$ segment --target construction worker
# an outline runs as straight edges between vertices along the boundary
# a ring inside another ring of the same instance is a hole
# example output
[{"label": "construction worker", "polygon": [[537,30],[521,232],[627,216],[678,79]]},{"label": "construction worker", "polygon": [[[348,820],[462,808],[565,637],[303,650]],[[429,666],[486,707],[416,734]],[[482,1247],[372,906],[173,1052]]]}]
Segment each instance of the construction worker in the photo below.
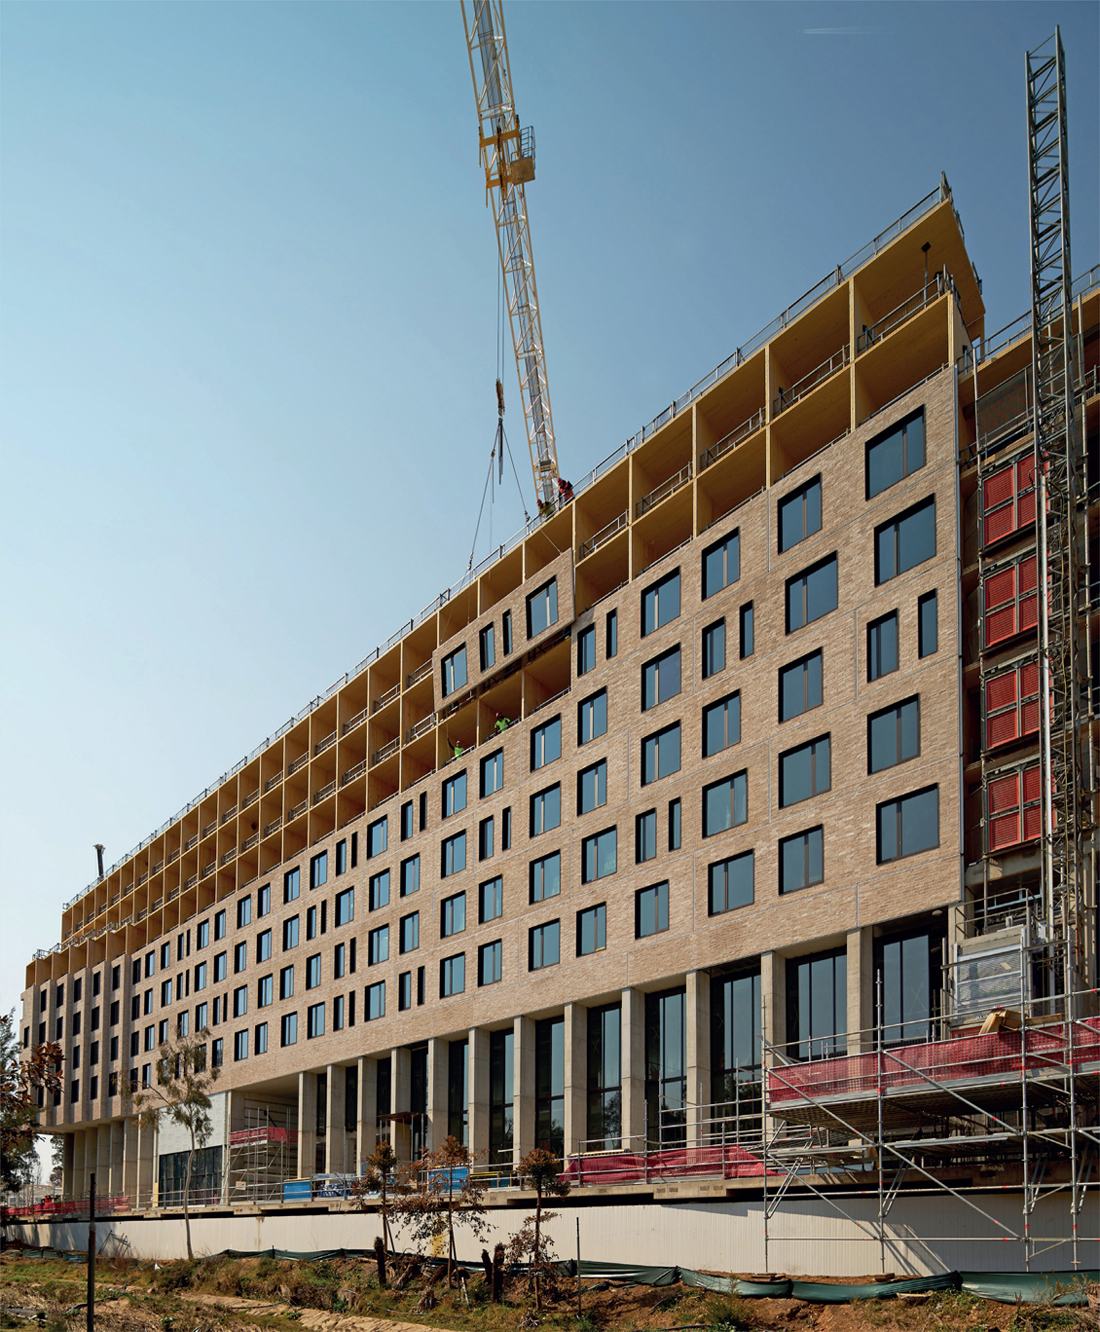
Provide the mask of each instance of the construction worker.
[{"label": "construction worker", "polygon": [[559,494],[559,504],[563,506],[573,500],[574,494],[572,486],[569,481],[559,477],[557,482]]}]

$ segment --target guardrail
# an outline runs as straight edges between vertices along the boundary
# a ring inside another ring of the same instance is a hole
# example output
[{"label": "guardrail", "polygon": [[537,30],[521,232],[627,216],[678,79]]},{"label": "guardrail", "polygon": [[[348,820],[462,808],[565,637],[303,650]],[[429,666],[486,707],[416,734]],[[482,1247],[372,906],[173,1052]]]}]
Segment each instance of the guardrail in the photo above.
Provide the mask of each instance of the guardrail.
[{"label": "guardrail", "polygon": [[578,561],[585,558],[592,553],[629,524],[629,512],[625,509],[621,514],[606,525],[591,537],[582,542],[578,549]]},{"label": "guardrail", "polygon": [[773,401],[773,415],[777,415],[807,395],[814,389],[848,365],[850,361],[850,350],[847,343],[827,360],[804,376],[788,389],[780,388],[778,395]]},{"label": "guardrail", "polygon": [[636,514],[639,518],[662,501],[675,493],[690,481],[693,473],[692,467],[690,463],[637,502],[635,508]]}]

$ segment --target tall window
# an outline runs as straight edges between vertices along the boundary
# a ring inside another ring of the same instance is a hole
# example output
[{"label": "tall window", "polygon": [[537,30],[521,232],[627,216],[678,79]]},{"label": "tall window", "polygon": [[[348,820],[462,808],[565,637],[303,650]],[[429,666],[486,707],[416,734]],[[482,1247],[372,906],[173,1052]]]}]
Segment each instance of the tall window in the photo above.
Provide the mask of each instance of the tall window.
[{"label": "tall window", "polygon": [[561,826],[561,791],[560,782],[530,797],[530,835],[533,837]]},{"label": "tall window", "polygon": [[723,670],[726,664],[726,628],[724,618],[704,629],[702,636],[702,678],[707,679]]},{"label": "tall window", "polygon": [[337,894],[334,903],[334,911],[335,925],[339,927],[350,923],[354,918],[354,888],[349,888]]},{"label": "tall window", "polygon": [[[284,874],[284,904],[297,899],[300,892],[300,868],[295,868]],[[224,913],[219,913],[215,918],[215,938],[220,938],[224,936]],[[218,917],[222,918],[222,933],[218,933]]]},{"label": "tall window", "polygon": [[564,1151],[564,1097],[565,1075],[564,1052],[564,1017],[555,1017],[536,1022],[535,1031],[535,1146],[561,1157]]},{"label": "tall window", "polygon": [[484,798],[493,794],[502,788],[504,781],[504,761],[503,750],[498,750],[480,760],[480,796]]},{"label": "tall window", "polygon": [[440,931],[441,938],[447,938],[465,930],[466,924],[466,893],[461,893],[445,899],[441,902]]},{"label": "tall window", "polygon": [[479,821],[478,830],[478,860],[483,861],[493,857],[495,851],[495,816],[490,816]]},{"label": "tall window", "polygon": [[656,810],[650,810],[636,816],[636,863],[642,863],[656,857],[657,828],[657,819]]},{"label": "tall window", "polygon": [[307,958],[306,963],[306,990],[319,987],[322,981],[322,972],[321,957],[318,953]]},{"label": "tall window", "polygon": [[708,868],[708,911],[710,916],[715,916],[752,903],[754,899],[754,851],[748,851],[739,855],[711,864]]},{"label": "tall window", "polygon": [[464,869],[466,865],[466,833],[464,831],[442,841],[441,847],[441,877],[445,878]]},{"label": "tall window", "polygon": [[834,950],[787,961],[787,996],[788,1056],[802,1060],[827,1058],[846,1053],[847,1007],[846,951]]},{"label": "tall window", "polygon": [[467,773],[463,772],[445,780],[442,785],[442,816],[446,818],[465,809],[467,801]]},{"label": "tall window", "polygon": [[561,878],[561,868],[560,851],[533,861],[530,866],[530,902],[535,903],[560,894]]},{"label": "tall window", "polygon": [[880,865],[937,847],[939,843],[938,810],[938,787],[932,786],[877,806],[877,860]]},{"label": "tall window", "polygon": [[280,1000],[284,1000],[294,995],[294,967],[292,965],[281,968],[280,972]]},{"label": "tall window", "polygon": [[365,995],[364,1016],[366,1021],[376,1020],[385,1016],[386,1004],[386,990],[385,981],[381,980],[367,987]]},{"label": "tall window", "polygon": [[414,832],[414,802],[410,800],[403,803],[400,810],[400,840],[405,841],[412,837]]},{"label": "tall window", "polygon": [[529,970],[536,970],[559,964],[560,958],[560,922],[556,920],[529,929]]},{"label": "tall window", "polygon": [[868,772],[872,774],[920,756],[920,710],[919,697],[914,696],[868,716]]},{"label": "tall window", "polygon": [[714,1114],[730,1122],[730,1137],[735,1137],[739,1131],[751,1133],[760,1129],[762,1065],[761,1052],[761,1001],[759,972],[713,977],[711,984],[711,1099],[715,1107]]},{"label": "tall window", "polygon": [[828,790],[831,786],[831,768],[830,737],[826,735],[779,755],[779,804],[781,808],[792,805]]},{"label": "tall window", "polygon": [[577,775],[577,810],[579,816],[607,803],[607,763],[605,759],[582,770]]},{"label": "tall window", "polygon": [[678,617],[680,613],[680,573],[678,569],[643,591],[642,596],[642,636],[647,635]]},{"label": "tall window", "polygon": [[884,1044],[891,1046],[912,1042],[927,1042],[935,1039],[932,1021],[939,1011],[934,997],[942,984],[941,965],[941,937],[926,930],[875,939],[875,974],[881,977],[881,986],[876,988],[876,1017],[882,1028]]},{"label": "tall window", "polygon": [[400,889],[402,897],[418,892],[420,885],[420,856],[418,854],[404,860],[400,867]]},{"label": "tall window", "polygon": [[237,928],[242,928],[248,925],[251,920],[251,895],[248,895],[243,898],[238,900],[237,907]]},{"label": "tall window", "polygon": [[741,737],[740,692],[734,692],[705,707],[702,714],[703,756],[708,757],[738,743]]},{"label": "tall window", "polygon": [[531,771],[536,770],[561,757],[561,718],[558,716],[534,728],[531,734]]},{"label": "tall window", "polygon": [[[384,853],[388,846],[388,816],[384,816],[369,825],[367,829],[367,853],[368,859]],[[422,798],[425,802],[426,809],[426,793],[422,793]]]},{"label": "tall window", "polygon": [[779,672],[779,722],[785,722],[821,705],[823,700],[822,678],[823,674],[823,654],[820,649],[782,668]]},{"label": "tall window", "polygon": [[785,894],[823,882],[823,827],[818,826],[779,841],[780,892]]},{"label": "tall window", "polygon": [[752,601],[741,606],[739,613],[739,653],[741,660],[750,657],[754,654],[754,606]]},{"label": "tall window", "polygon": [[899,666],[898,614],[896,610],[869,623],[867,629],[867,677],[870,682],[897,670]]},{"label": "tall window", "polygon": [[923,658],[938,652],[938,631],[937,592],[933,591],[918,598],[918,657]]},{"label": "tall window", "polygon": [[502,940],[497,940],[480,946],[478,950],[478,986],[485,986],[499,982],[502,978]]},{"label": "tall window", "polygon": [[503,915],[503,879],[498,876],[479,885],[479,923],[484,924]]},{"label": "tall window", "polygon": [[399,927],[399,945],[400,953],[404,954],[419,949],[419,912],[413,912],[400,918]]},{"label": "tall window", "polygon": [[778,549],[782,553],[822,528],[821,479],[819,475],[779,502],[778,509]]},{"label": "tall window", "polygon": [[372,966],[387,961],[389,957],[389,926],[385,925],[368,932],[368,965]]},{"label": "tall window", "polygon": [[607,690],[601,690],[578,704],[578,744],[583,745],[607,732]]},{"label": "tall window", "polygon": [[791,633],[835,610],[838,603],[837,557],[835,553],[786,581],[786,632]]},{"label": "tall window", "polygon": [[587,1150],[609,1150],[620,1147],[623,1130],[621,1094],[621,1005],[615,1004],[598,1008],[589,1008],[587,1016],[587,1105],[586,1122]]},{"label": "tall window", "polygon": [[638,939],[669,930],[668,894],[668,881],[638,890],[635,895],[635,932]]},{"label": "tall window", "polygon": [[297,947],[299,942],[299,916],[295,915],[283,921],[283,935],[282,946],[284,951]]},{"label": "tall window", "polygon": [[650,736],[644,738],[642,742],[642,784],[645,785],[680,771],[681,761],[681,728],[678,722]]},{"label": "tall window", "polygon": [[328,878],[328,861],[327,852],[321,852],[310,859],[310,888],[314,889],[324,885]]},{"label": "tall window", "polygon": [[505,656],[510,655],[513,650],[513,624],[511,611],[504,611],[502,615],[502,651]]},{"label": "tall window", "polygon": [[284,1014],[281,1020],[281,1046],[286,1047],[297,1043],[297,1013]]},{"label": "tall window", "polygon": [[577,956],[585,956],[606,949],[606,904],[602,904],[577,912],[577,935],[576,948]]},{"label": "tall window", "polygon": [[935,498],[931,497],[875,529],[875,584],[882,584],[933,557],[936,552],[935,511]]},{"label": "tall window", "polygon": [[650,1145],[657,1147],[681,1144],[685,1140],[686,1066],[686,1010],[684,989],[678,989],[656,994],[647,994],[645,1000],[645,1086],[647,1131]]},{"label": "tall window", "polygon": [[702,796],[703,837],[712,836],[747,821],[747,773],[743,770],[724,779],[704,786]]},{"label": "tall window", "polygon": [[446,697],[467,684],[467,665],[465,644],[441,659],[441,680],[442,696]]},{"label": "tall window", "polygon": [[390,871],[386,869],[370,877],[368,889],[369,893],[369,910],[373,911],[389,905],[390,899]]},{"label": "tall window", "polygon": [[491,668],[495,663],[495,633],[493,624],[489,624],[480,631],[479,638],[480,660],[480,670],[485,671]]},{"label": "tall window", "polygon": [[552,579],[527,597],[526,601],[527,611],[527,638],[532,639],[558,621],[558,608],[556,579]]},{"label": "tall window", "polygon": [[578,632],[576,639],[577,649],[577,671],[578,677],[594,669],[596,662],[596,632],[593,624]]},{"label": "tall window", "polygon": [[338,877],[346,872],[348,867],[347,858],[347,839],[341,839],[337,844],[335,850],[335,874]]},{"label": "tall window", "polygon": [[613,609],[606,614],[605,655],[609,660],[617,656],[617,629],[618,625],[617,610]]},{"label": "tall window", "polygon": [[866,458],[866,497],[870,499],[922,467],[925,461],[924,417],[923,408],[868,442]]},{"label": "tall window", "polygon": [[582,840],[582,883],[588,883],[617,872],[617,828],[610,828]]},{"label": "tall window", "polygon": [[679,645],[660,656],[644,664],[642,668],[642,710],[649,709],[681,692],[681,654]]},{"label": "tall window", "polygon": [[734,531],[726,537],[706,548],[702,557],[702,597],[706,599],[738,580],[740,574],[739,557],[739,531]]},{"label": "tall window", "polygon": [[448,1045],[448,1080],[447,1084],[448,1134],[464,1146],[468,1146],[469,1066],[467,1039],[450,1041]]},{"label": "tall window", "polygon": [[446,998],[465,991],[465,954],[460,954],[455,956],[442,959],[440,963],[440,998]]},{"label": "tall window", "polygon": [[492,1164],[511,1164],[513,1149],[513,1060],[514,1033],[512,1027],[505,1030],[491,1031],[489,1035],[489,1159]]}]

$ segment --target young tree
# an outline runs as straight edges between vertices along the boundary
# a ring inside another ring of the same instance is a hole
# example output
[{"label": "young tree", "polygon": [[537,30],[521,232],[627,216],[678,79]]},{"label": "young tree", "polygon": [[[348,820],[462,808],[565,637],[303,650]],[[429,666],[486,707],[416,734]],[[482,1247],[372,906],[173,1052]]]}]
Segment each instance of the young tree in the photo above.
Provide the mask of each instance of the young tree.
[{"label": "young tree", "polygon": [[393,1203],[392,1213],[407,1225],[413,1242],[418,1246],[447,1237],[447,1284],[451,1287],[456,1259],[455,1226],[465,1226],[476,1242],[483,1242],[488,1233],[483,1187],[469,1171],[472,1159],[466,1148],[454,1136],[448,1136],[437,1151],[426,1151],[417,1163],[417,1169],[424,1174],[424,1186]]},{"label": "young tree", "polygon": [[44,1098],[61,1090],[62,1050],[57,1043],[43,1043],[29,1048],[27,1058],[20,1060],[18,1030],[14,1010],[10,1015],[0,1017],[0,1186],[6,1191],[14,1191],[30,1180],[37,1160],[35,1141],[40,1132],[38,1096],[40,1089]]},{"label": "young tree", "polygon": [[366,1210],[374,1205],[374,1195],[379,1194],[378,1203],[382,1219],[384,1248],[388,1252],[393,1252],[390,1218],[394,1195],[403,1192],[405,1187],[399,1169],[398,1159],[390,1143],[382,1139],[365,1163],[367,1169],[355,1183],[354,1194],[361,1210]]},{"label": "young tree", "polygon": [[526,1217],[520,1231],[512,1238],[509,1255],[510,1262],[530,1261],[530,1279],[535,1292],[537,1311],[541,1311],[542,1275],[553,1259],[552,1245],[543,1232],[544,1224],[555,1217],[556,1213],[543,1211],[544,1201],[548,1197],[563,1198],[569,1194],[570,1182],[561,1176],[561,1161],[551,1152],[537,1147],[521,1159],[518,1173],[527,1186],[536,1192],[536,1211],[534,1215]]},{"label": "young tree", "polygon": [[189,1212],[189,1196],[195,1153],[206,1145],[212,1131],[210,1091],[219,1076],[220,1069],[207,1067],[207,1039],[210,1033],[205,1029],[189,1037],[183,1037],[161,1046],[157,1055],[154,1084],[128,1094],[135,1121],[144,1127],[155,1127],[162,1115],[187,1130],[189,1137],[183,1204],[188,1259],[193,1258]]}]

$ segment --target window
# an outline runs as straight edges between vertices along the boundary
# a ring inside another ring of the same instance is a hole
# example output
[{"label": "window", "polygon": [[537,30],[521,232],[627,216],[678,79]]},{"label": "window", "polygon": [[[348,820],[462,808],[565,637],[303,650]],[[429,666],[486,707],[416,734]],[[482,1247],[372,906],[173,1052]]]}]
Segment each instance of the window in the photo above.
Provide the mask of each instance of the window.
[{"label": "window", "polygon": [[740,741],[741,710],[739,692],[734,692],[705,707],[702,714],[703,757],[708,757],[720,752]]},{"label": "window", "polygon": [[[210,939],[210,923],[208,919],[200,922],[196,928],[196,948],[202,948],[208,946]],[[140,971],[134,977],[135,983],[140,977]]]},{"label": "window", "polygon": [[281,1020],[281,1045],[284,1047],[296,1044],[297,1040],[297,1013],[292,1013],[283,1016]]},{"label": "window", "polygon": [[313,1039],[324,1035],[325,1029],[325,1005],[323,1002],[307,1007],[307,1039]]},{"label": "window", "polygon": [[527,638],[531,639],[539,635],[556,622],[558,618],[556,579],[552,579],[527,597],[526,601],[527,613]]},{"label": "window", "polygon": [[446,938],[465,930],[466,924],[466,896],[464,892],[445,899],[441,902],[440,931],[441,938]]},{"label": "window", "polygon": [[779,672],[779,719],[781,723],[792,719],[814,708],[821,706],[823,701],[823,654],[820,649],[782,668]]},{"label": "window", "polygon": [[715,594],[739,579],[739,531],[735,531],[705,549],[702,558],[702,596],[704,600]]},{"label": "window", "polygon": [[401,918],[399,924],[399,951],[403,954],[416,950],[419,946],[419,912],[413,912]]},{"label": "window", "polygon": [[390,871],[386,869],[370,877],[368,885],[368,908],[370,912],[389,905],[390,900]]},{"label": "window", "polygon": [[681,728],[678,722],[652,735],[644,738],[642,742],[642,785],[648,784],[679,771],[681,764]]},{"label": "window", "polygon": [[818,476],[782,500],[778,505],[779,553],[783,552],[821,529],[821,478]]},{"label": "window", "polygon": [[[368,826],[367,833],[367,857],[371,858],[385,852],[388,847],[388,816],[384,816]],[[426,793],[422,793],[422,798],[426,810]]]},{"label": "window", "polygon": [[383,980],[366,987],[364,1015],[367,1022],[385,1017],[385,981]]},{"label": "window", "polygon": [[837,608],[838,598],[837,557],[835,553],[786,581],[786,632],[790,633],[824,616]]},{"label": "window", "polygon": [[741,660],[752,656],[754,652],[754,604],[750,601],[741,607],[739,613],[739,653]]},{"label": "window", "polygon": [[754,851],[749,851],[712,864],[708,868],[708,915],[715,916],[752,903],[754,899]]},{"label": "window", "polygon": [[882,584],[933,557],[936,552],[935,513],[935,498],[931,497],[888,522],[875,528],[875,584]]},{"label": "window", "polygon": [[257,892],[257,916],[262,917],[269,913],[271,909],[271,886],[268,884],[261,887]]},{"label": "window", "polygon": [[251,918],[251,895],[248,895],[238,901],[236,914],[237,924],[237,928],[242,928],[250,924]]},{"label": "window", "polygon": [[612,610],[607,613],[606,620],[605,647],[605,654],[608,659],[614,658],[617,654],[617,610]]},{"label": "window", "polygon": [[681,845],[682,817],[682,801],[678,798],[670,801],[668,807],[668,848],[670,852],[679,850]]},{"label": "window", "polygon": [[414,809],[413,800],[402,803],[400,811],[400,840],[405,841],[414,835]]},{"label": "window", "polygon": [[346,839],[341,839],[337,844],[335,850],[335,875],[338,877],[346,872],[348,867],[347,862],[347,843]]},{"label": "window", "polygon": [[576,954],[579,958],[606,949],[606,904],[602,904],[577,912]]},{"label": "window", "polygon": [[668,881],[638,891],[635,895],[635,938],[641,938],[667,931],[669,927],[668,904]]},{"label": "window", "polygon": [[[220,940],[226,937],[227,929],[226,911],[222,909],[216,913],[214,919],[214,930],[215,940]],[[161,969],[166,968],[170,963],[170,949],[168,945],[163,945],[161,952]]]},{"label": "window", "polygon": [[412,1007],[412,972],[403,972],[398,975],[398,1011],[406,1011]]},{"label": "window", "polygon": [[257,1008],[269,1006],[273,1003],[273,975],[270,974],[259,979],[257,983]]},{"label": "window", "polygon": [[534,771],[561,757],[561,718],[559,716],[533,729],[531,736],[531,770]]},{"label": "window", "polygon": [[144,1042],[143,1049],[148,1052],[154,1049],[156,1044],[155,1035],[155,1025],[150,1024],[144,1028]]},{"label": "window", "polygon": [[561,826],[561,793],[560,782],[555,785],[535,794],[530,797],[530,835],[534,837]]},{"label": "window", "polygon": [[400,889],[402,898],[419,891],[420,883],[420,855],[415,855],[403,861],[400,867]]},{"label": "window", "polygon": [[560,852],[555,852],[545,857],[532,861],[530,865],[530,903],[536,903],[550,897],[558,895],[561,883]]},{"label": "window", "polygon": [[642,709],[647,710],[672,697],[681,693],[681,656],[680,647],[676,646],[653,660],[644,664],[642,668]]},{"label": "window", "polygon": [[938,813],[938,787],[934,786],[877,806],[877,862],[883,864],[934,848],[939,845]]},{"label": "window", "polygon": [[465,954],[460,954],[455,956],[442,959],[440,963],[440,998],[449,997],[456,994],[463,993],[465,989]]},{"label": "window", "polygon": [[200,991],[206,988],[207,984],[207,963],[203,962],[196,965],[194,970],[195,974],[194,986],[196,991]]},{"label": "window", "polygon": [[830,736],[824,736],[779,755],[779,806],[784,808],[831,789],[831,767]]},{"label": "window", "polygon": [[300,893],[300,869],[296,868],[284,874],[284,905],[298,898]]},{"label": "window", "polygon": [[617,828],[610,828],[582,840],[582,883],[588,883],[616,872],[617,866]]},{"label": "window", "polygon": [[678,617],[680,613],[680,571],[676,570],[642,592],[642,637],[647,635]]},{"label": "window", "polygon": [[868,773],[872,774],[919,756],[920,750],[920,712],[919,697],[915,696],[872,714],[868,718]]},{"label": "window", "polygon": [[[197,1005],[195,1011],[195,1025],[196,1033],[201,1033],[208,1028],[209,1022],[209,1008],[208,1003],[204,1002]],[[131,1053],[136,1054],[137,1050],[132,1037]]]},{"label": "window", "polygon": [[255,1026],[254,1039],[254,1048],[256,1056],[266,1053],[268,1049],[268,1024],[265,1022]]},{"label": "window", "polygon": [[636,848],[635,855],[636,863],[641,863],[655,858],[656,854],[657,819],[655,810],[651,810],[636,816]]},{"label": "window", "polygon": [[233,996],[233,1016],[236,1018],[246,1015],[248,1010],[248,986],[239,986],[234,989]]},{"label": "window", "polygon": [[327,852],[321,852],[310,859],[310,888],[314,889],[324,885],[328,878],[328,861]]},{"label": "window", "polygon": [[354,888],[348,888],[336,894],[334,902],[334,921],[336,927],[346,925],[354,919]]},{"label": "window", "polygon": [[467,665],[465,644],[441,659],[441,677],[442,696],[446,697],[467,684]]},{"label": "window", "polygon": [[467,773],[463,772],[445,780],[442,785],[442,816],[446,818],[465,809],[467,801]]},{"label": "window", "polygon": [[558,964],[560,960],[560,922],[556,920],[539,926],[532,927],[529,931],[529,970],[536,970]]},{"label": "window", "polygon": [[464,831],[442,841],[441,850],[441,877],[446,878],[464,869],[466,865],[466,835]]},{"label": "window", "polygon": [[579,816],[607,803],[607,760],[602,760],[580,771],[577,777],[577,810]]},{"label": "window", "polygon": [[283,922],[283,932],[282,947],[284,951],[297,947],[299,942],[299,918],[296,914]]},{"label": "window", "polygon": [[247,1030],[243,1030],[235,1033],[234,1038],[234,1061],[240,1061],[248,1058],[249,1034]]},{"label": "window", "polygon": [[480,631],[479,638],[479,650],[480,668],[482,672],[490,669],[495,663],[496,658],[495,651],[495,633],[493,624],[489,624]]},{"label": "window", "polygon": [[372,966],[387,961],[389,956],[389,925],[384,925],[368,932],[368,965]]},{"label": "window", "polygon": [[280,969],[280,1000],[284,1000],[294,995],[294,967],[291,965]]},{"label": "window", "polygon": [[481,946],[478,950],[478,985],[483,986],[499,982],[502,978],[502,941],[498,940]]},{"label": "window", "polygon": [[794,892],[806,887],[823,882],[823,828],[819,826],[781,840],[779,844],[780,894]]},{"label": "window", "polygon": [[228,973],[227,952],[222,952],[214,955],[213,981],[217,983],[226,979]]},{"label": "window", "polygon": [[511,849],[512,839],[512,821],[511,816],[512,812],[510,807],[506,807],[502,812],[501,817],[501,848],[503,852]]},{"label": "window", "polygon": [[582,675],[594,669],[596,662],[596,632],[593,624],[578,632],[576,639],[577,647],[577,676]]},{"label": "window", "polygon": [[268,929],[257,934],[257,952],[256,957],[257,963],[261,963],[270,959],[272,952],[272,930]]},{"label": "window", "polygon": [[717,782],[704,786],[702,794],[702,832],[704,837],[715,835],[747,821],[747,774],[744,770]]},{"label": "window", "polygon": [[702,637],[702,678],[706,679],[723,670],[726,664],[726,628],[724,619],[704,629]]},{"label": "window", "polygon": [[923,658],[938,652],[938,616],[937,593],[933,591],[918,598],[918,657]]},{"label": "window", "polygon": [[847,1000],[846,953],[841,949],[791,960],[787,964],[787,1053],[800,1060],[832,1057],[846,1052]]},{"label": "window", "polygon": [[308,990],[319,987],[322,982],[321,954],[316,954],[306,958],[306,989]]},{"label": "window", "polygon": [[334,946],[333,955],[333,979],[340,979],[345,976],[347,968],[347,949],[345,943],[341,943]]},{"label": "window", "polygon": [[866,454],[866,499],[872,498],[923,466],[925,461],[924,432],[924,408],[868,442]]},{"label": "window", "polygon": [[493,815],[479,821],[478,834],[478,861],[483,861],[492,857],[494,853],[494,844],[495,824]]},{"label": "window", "polygon": [[234,950],[234,973],[238,974],[246,969],[247,963],[247,942],[242,942],[235,945]]},{"label": "window", "polygon": [[502,788],[504,781],[503,767],[504,767],[503,751],[499,750],[482,759],[480,763],[480,796],[484,798],[491,795]]},{"label": "window", "polygon": [[[155,951],[151,951],[145,955],[145,971],[144,973],[146,978],[150,977],[155,974],[156,966],[156,962]],[[216,935],[216,939],[223,936]]]},{"label": "window", "polygon": [[896,610],[869,623],[867,630],[867,679],[873,681],[897,670],[899,666],[899,648],[898,615]]},{"label": "window", "polygon": [[513,632],[512,615],[511,611],[505,611],[502,616],[502,651],[505,656],[509,655],[513,650]]},{"label": "window", "polygon": [[607,732],[607,690],[602,690],[582,701],[578,706],[578,744],[583,745]]},{"label": "window", "polygon": [[503,879],[498,876],[479,885],[479,923],[483,924],[503,915]]}]

